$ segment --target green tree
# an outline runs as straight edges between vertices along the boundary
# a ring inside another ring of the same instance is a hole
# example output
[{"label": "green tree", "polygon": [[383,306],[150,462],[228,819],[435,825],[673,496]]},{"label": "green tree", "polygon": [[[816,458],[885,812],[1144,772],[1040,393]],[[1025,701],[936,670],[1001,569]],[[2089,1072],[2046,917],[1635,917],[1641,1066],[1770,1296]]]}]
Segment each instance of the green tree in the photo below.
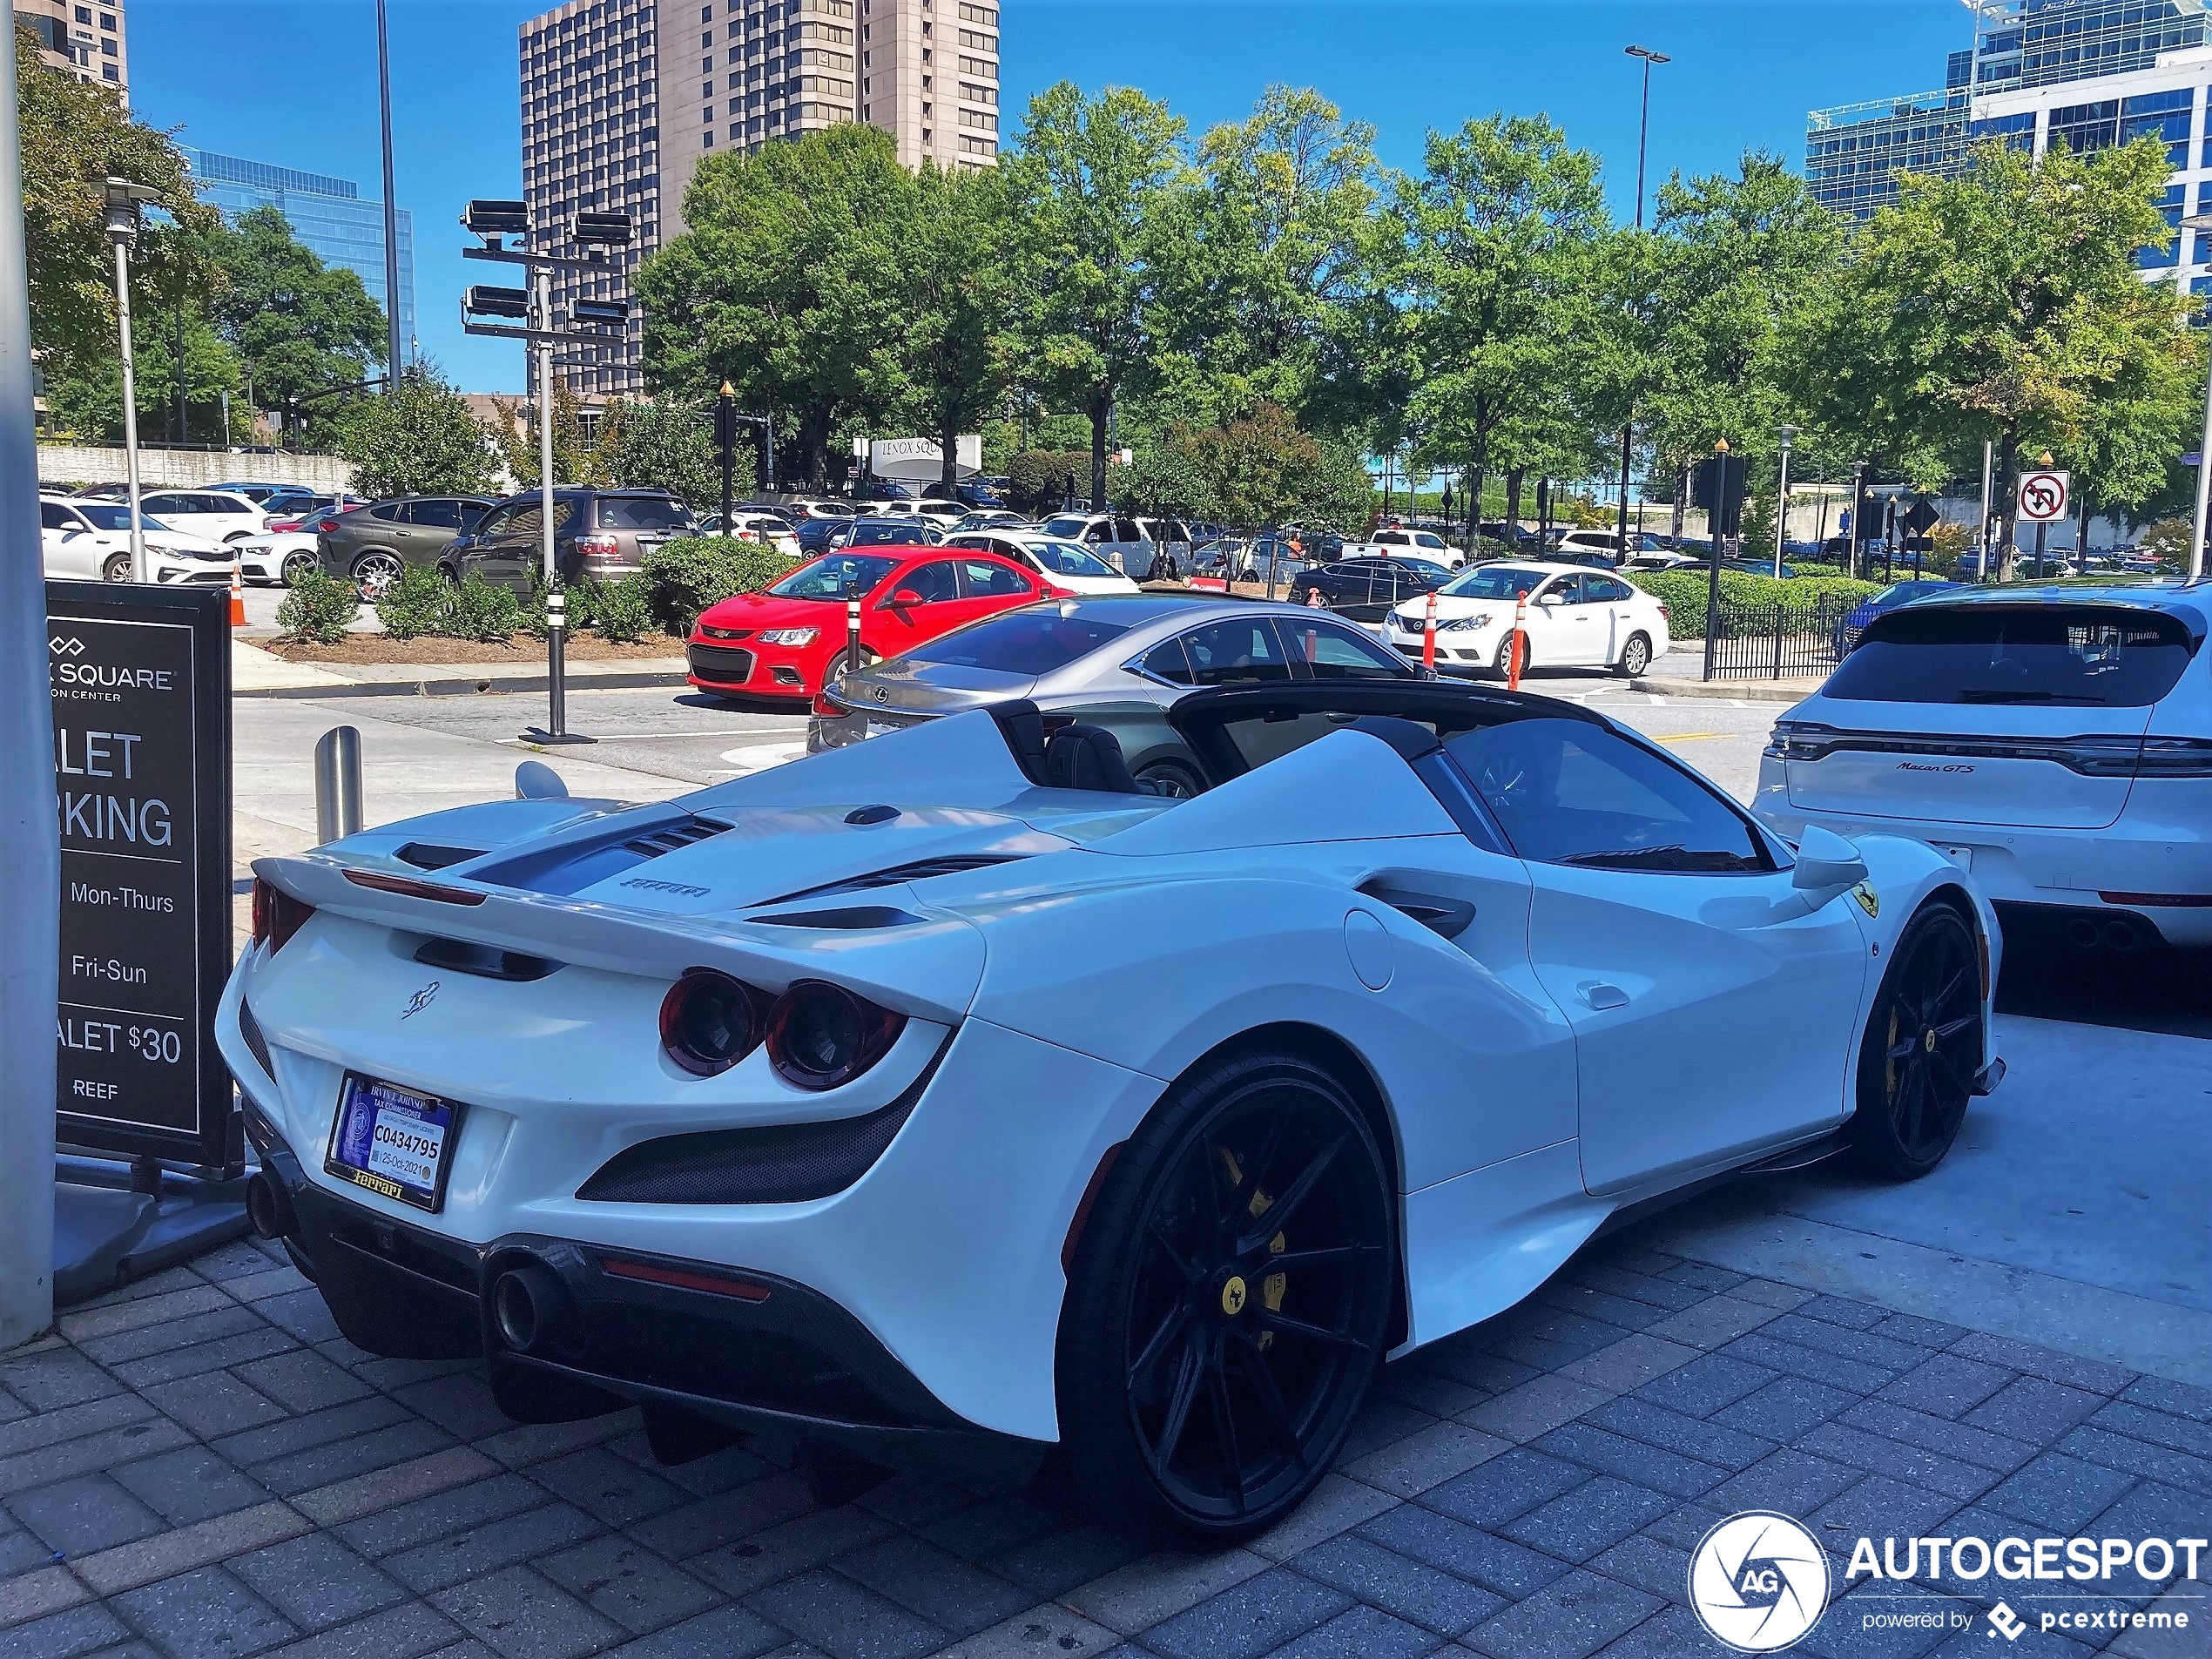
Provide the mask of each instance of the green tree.
[{"label": "green tree", "polygon": [[[578,399],[565,379],[558,379],[553,386],[553,459],[556,485],[604,486],[612,482],[612,428],[604,415],[589,436]],[[490,439],[508,472],[523,489],[536,489],[540,482],[541,432],[534,403],[493,398],[497,418],[489,426]]]},{"label": "green tree", "polygon": [[2058,146],[2039,161],[1996,144],[1981,147],[1967,173],[1947,179],[1900,174],[1901,200],[1869,220],[1792,332],[1794,387],[1819,426],[1860,436],[1871,452],[1923,457],[1988,441],[1995,446],[2008,577],[2020,459],[2047,448],[2080,463],[2097,498],[2119,504],[2143,500],[2164,485],[2171,456],[2182,446],[2202,381],[2203,350],[2182,325],[2186,304],[2167,286],[2141,280],[2136,250],[2172,239],[2160,206],[2169,174],[2163,146],[2146,140],[2080,158]]},{"label": "green tree", "polygon": [[[383,309],[368,295],[357,273],[344,266],[329,266],[298,240],[279,209],[265,206],[210,234],[210,258],[225,279],[205,305],[209,323],[236,354],[255,408],[280,408],[287,398],[366,380],[386,354],[387,330]],[[326,403],[308,417],[308,436],[319,437],[335,428],[339,411]]]},{"label": "green tree", "polygon": [[116,350],[112,248],[105,231],[102,181],[113,175],[156,189],[165,213],[149,212],[132,262],[133,305],[158,312],[175,298],[206,289],[212,277],[200,240],[218,227],[217,215],[193,194],[183,158],[165,134],[134,120],[113,91],[49,71],[40,63],[37,37],[17,25],[17,98],[21,132],[24,211],[33,342],[42,349],[64,351],[87,365]]},{"label": "green tree", "polygon": [[907,322],[905,232],[913,223],[916,179],[899,165],[890,136],[862,124],[845,124],[744,155],[732,151],[705,160],[685,195],[683,218],[691,227],[644,264],[636,282],[647,312],[644,369],[650,388],[703,402],[728,381],[746,413],[770,413],[799,448],[810,489],[826,486],[831,442],[843,422],[874,421],[898,404],[906,388],[900,366]]},{"label": "green tree", "polygon": [[1235,419],[1265,401],[1336,428],[1372,418],[1377,383],[1351,348],[1359,336],[1351,314],[1370,285],[1374,212],[1384,176],[1373,153],[1374,128],[1351,119],[1318,91],[1278,85],[1265,90],[1249,119],[1214,126],[1198,142],[1195,187],[1177,195],[1180,257],[1167,262],[1167,339],[1162,373],[1177,383],[1178,408],[1215,421]]},{"label": "green tree", "polygon": [[[664,489],[698,509],[719,501],[719,465],[712,442],[712,416],[704,409],[676,399],[664,397],[650,401],[610,402],[602,420],[602,446],[608,453],[608,482],[619,486]],[[741,494],[751,490],[753,468],[751,451],[741,444],[734,458],[733,490]]]},{"label": "green tree", "polygon": [[1027,376],[1041,391],[1078,405],[1089,420],[1093,497],[1106,497],[1109,426],[1118,398],[1149,383],[1167,318],[1162,314],[1160,277],[1177,241],[1165,211],[1170,195],[1184,185],[1184,123],[1161,105],[1129,88],[1110,88],[1089,99],[1070,82],[1047,88],[1030,102],[1022,134],[1001,158],[1019,253]]},{"label": "green tree", "polygon": [[914,215],[901,257],[909,282],[902,353],[906,375],[926,431],[940,443],[943,462],[941,481],[948,489],[958,481],[956,438],[998,408],[1008,382],[1015,290],[1008,267],[1011,238],[1005,207],[1005,180],[995,171],[945,171],[926,161],[916,181]]},{"label": "green tree", "polygon": [[371,498],[411,494],[486,494],[496,488],[493,448],[484,427],[458,393],[423,370],[408,370],[391,395],[363,400],[351,408],[340,439],[339,452],[353,467],[352,489]]},{"label": "green tree", "polygon": [[1474,523],[1500,429],[1575,389],[1578,341],[1585,339],[1600,238],[1608,231],[1595,155],[1569,146],[1562,132],[1546,118],[1498,116],[1467,123],[1457,134],[1430,134],[1422,174],[1400,185],[1393,212],[1403,241],[1397,286],[1405,295],[1399,327],[1413,383],[1407,411],[1426,455],[1470,462],[1469,522]]}]

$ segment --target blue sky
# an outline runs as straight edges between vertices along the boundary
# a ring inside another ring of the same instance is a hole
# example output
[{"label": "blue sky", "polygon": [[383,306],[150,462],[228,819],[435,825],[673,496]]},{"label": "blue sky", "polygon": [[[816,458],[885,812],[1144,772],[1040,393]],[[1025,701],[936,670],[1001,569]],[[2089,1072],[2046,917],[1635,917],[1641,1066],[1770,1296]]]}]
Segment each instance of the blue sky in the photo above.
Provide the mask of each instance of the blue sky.
[{"label": "blue sky", "polygon": [[[1401,167],[1418,164],[1424,132],[1498,111],[1548,113],[1576,143],[1601,153],[1616,212],[1634,213],[1638,67],[1622,50],[1633,41],[1672,55],[1653,77],[1651,177],[1723,169],[1747,147],[1768,148],[1800,163],[1806,109],[1941,85],[1946,52],[1969,44],[1968,15],[1959,0],[1680,0],[1676,3],[1401,3],[1369,0],[1001,0],[1006,107],[1017,111],[1033,91],[1058,79],[1134,85],[1166,100],[1196,128],[1244,113],[1267,84],[1312,84],[1379,130],[1383,159]],[[132,98],[142,118],[207,149],[360,180],[366,196],[380,193],[373,0],[132,0],[129,18]],[[514,391],[522,382],[519,347],[463,336],[455,302],[470,277],[455,217],[469,196],[519,195],[517,27],[542,6],[527,0],[391,0],[398,199],[415,213],[419,333],[426,350],[468,390]]]}]

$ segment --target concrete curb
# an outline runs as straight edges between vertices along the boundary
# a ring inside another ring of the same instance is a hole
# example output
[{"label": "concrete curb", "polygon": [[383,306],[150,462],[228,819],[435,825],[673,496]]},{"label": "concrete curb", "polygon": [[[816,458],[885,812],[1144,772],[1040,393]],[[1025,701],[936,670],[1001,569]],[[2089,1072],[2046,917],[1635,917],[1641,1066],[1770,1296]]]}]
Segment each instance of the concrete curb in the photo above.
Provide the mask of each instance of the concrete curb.
[{"label": "concrete curb", "polygon": [[1645,676],[1631,681],[1631,689],[1642,693],[1695,698],[1795,704],[1813,694],[1819,687],[1817,682],[1717,681],[1714,682]]},{"label": "concrete curb", "polygon": [[[542,693],[549,688],[549,675],[461,677],[407,680],[354,681],[338,685],[238,690],[233,694],[238,698],[317,701],[356,697],[463,697],[509,693]],[[684,686],[690,684],[685,675],[671,672],[568,675],[567,690],[633,690]]]}]

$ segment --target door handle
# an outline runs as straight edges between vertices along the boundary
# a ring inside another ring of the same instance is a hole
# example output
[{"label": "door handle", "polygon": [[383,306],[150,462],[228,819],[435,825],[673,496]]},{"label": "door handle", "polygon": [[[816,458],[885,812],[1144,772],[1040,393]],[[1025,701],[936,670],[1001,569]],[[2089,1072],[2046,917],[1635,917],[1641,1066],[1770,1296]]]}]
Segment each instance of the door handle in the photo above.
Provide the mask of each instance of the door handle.
[{"label": "door handle", "polygon": [[1595,1011],[1608,1011],[1626,1007],[1629,1001],[1627,993],[1618,987],[1600,981],[1582,981],[1577,988],[1577,995],[1588,1008]]},{"label": "door handle", "polygon": [[1395,909],[1447,940],[1457,939],[1474,921],[1477,912],[1474,903],[1408,891],[1382,881],[1369,881],[1359,891]]}]

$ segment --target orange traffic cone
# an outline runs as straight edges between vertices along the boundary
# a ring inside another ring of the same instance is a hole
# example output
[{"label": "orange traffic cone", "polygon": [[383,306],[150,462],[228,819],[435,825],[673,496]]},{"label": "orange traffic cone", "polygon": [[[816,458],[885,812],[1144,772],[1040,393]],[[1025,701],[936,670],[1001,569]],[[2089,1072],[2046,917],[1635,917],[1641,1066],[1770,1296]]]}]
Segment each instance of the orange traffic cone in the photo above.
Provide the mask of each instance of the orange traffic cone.
[{"label": "orange traffic cone", "polygon": [[245,627],[246,619],[243,601],[242,583],[239,565],[234,561],[230,572],[229,607],[229,625],[233,629]]}]

